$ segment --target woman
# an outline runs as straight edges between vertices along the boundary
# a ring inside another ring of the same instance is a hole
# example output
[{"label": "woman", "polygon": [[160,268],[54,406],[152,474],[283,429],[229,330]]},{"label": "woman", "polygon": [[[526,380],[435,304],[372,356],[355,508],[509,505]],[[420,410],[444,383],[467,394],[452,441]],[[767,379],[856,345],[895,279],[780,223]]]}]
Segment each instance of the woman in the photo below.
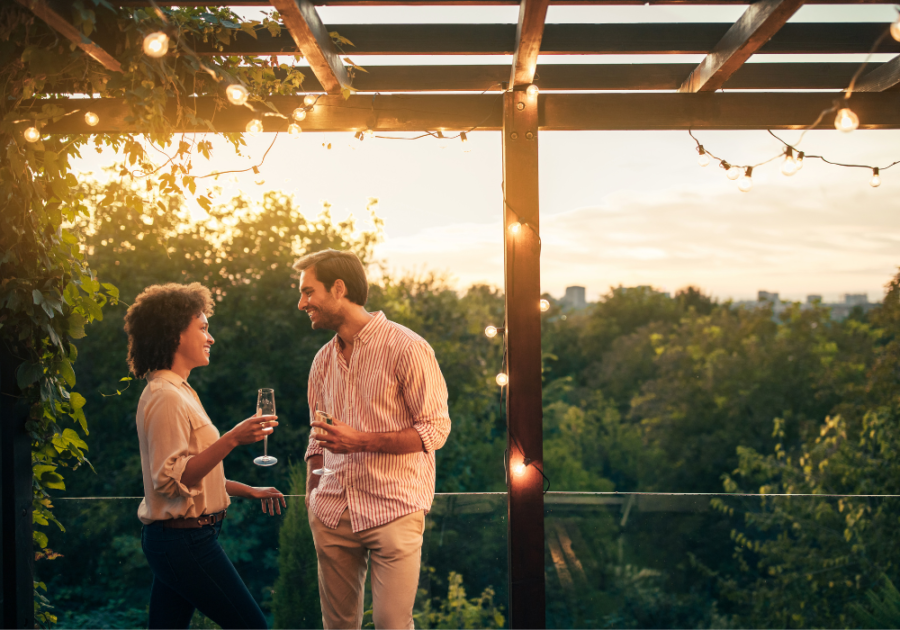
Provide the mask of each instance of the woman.
[{"label": "woman", "polygon": [[125,329],[129,337],[128,362],[134,376],[148,380],[139,402],[136,419],[145,494],[137,513],[142,527],[142,547],[154,576],[150,599],[149,628],[187,628],[196,608],[223,628],[266,628],[263,614],[217,541],[231,496],[261,499],[263,511],[273,515],[285,505],[283,494],[274,488],[254,488],[225,478],[222,461],[236,446],[258,442],[278,425],[275,416],[256,416],[246,419],[221,437],[187,380],[192,369],[208,365],[213,339],[208,330],[208,318],[214,310],[210,291],[199,283],[155,285],[143,290],[125,316]]}]

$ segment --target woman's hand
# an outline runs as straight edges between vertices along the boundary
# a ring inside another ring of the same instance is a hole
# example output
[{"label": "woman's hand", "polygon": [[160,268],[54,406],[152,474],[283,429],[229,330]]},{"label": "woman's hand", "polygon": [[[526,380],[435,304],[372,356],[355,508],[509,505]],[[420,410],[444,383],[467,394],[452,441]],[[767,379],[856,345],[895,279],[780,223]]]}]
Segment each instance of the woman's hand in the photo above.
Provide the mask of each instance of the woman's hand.
[{"label": "woman's hand", "polygon": [[261,499],[262,512],[270,515],[281,514],[281,508],[286,506],[284,495],[274,487],[252,487],[250,490],[250,498]]},{"label": "woman's hand", "polygon": [[243,445],[255,443],[270,435],[274,431],[274,427],[278,426],[277,417],[273,415],[263,416],[254,415],[238,424],[225,435],[236,445]]}]

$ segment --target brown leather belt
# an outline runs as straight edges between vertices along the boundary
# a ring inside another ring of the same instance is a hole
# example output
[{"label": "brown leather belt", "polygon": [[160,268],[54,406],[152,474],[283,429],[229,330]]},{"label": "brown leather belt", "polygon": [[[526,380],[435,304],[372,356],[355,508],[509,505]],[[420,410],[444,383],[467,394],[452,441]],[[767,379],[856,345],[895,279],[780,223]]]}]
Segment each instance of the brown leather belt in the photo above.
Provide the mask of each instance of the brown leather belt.
[{"label": "brown leather belt", "polygon": [[181,518],[157,521],[163,528],[176,528],[180,529],[187,528],[200,528],[207,525],[212,525],[224,520],[228,510],[224,510],[215,514],[192,518]]}]

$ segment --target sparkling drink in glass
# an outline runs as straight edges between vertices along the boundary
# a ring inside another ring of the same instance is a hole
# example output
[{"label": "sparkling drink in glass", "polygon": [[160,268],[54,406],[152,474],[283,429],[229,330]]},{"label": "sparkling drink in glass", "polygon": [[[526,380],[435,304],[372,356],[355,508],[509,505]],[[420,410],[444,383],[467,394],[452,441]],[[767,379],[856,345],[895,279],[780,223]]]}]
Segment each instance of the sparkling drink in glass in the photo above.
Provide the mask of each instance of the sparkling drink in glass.
[{"label": "sparkling drink in glass", "polygon": [[[274,389],[264,388],[258,391],[257,411],[256,415],[261,416],[276,415],[274,395]],[[264,454],[254,459],[254,463],[259,466],[271,466],[277,463],[277,458],[268,455],[267,450],[267,436],[264,436]]]},{"label": "sparkling drink in glass", "polygon": [[[333,425],[333,416],[318,408],[318,403],[316,403],[315,416],[315,420],[329,425]],[[325,454],[323,451],[323,467],[312,471],[315,475],[330,475],[335,472],[331,469],[327,468],[324,464],[325,458]],[[311,431],[313,435],[324,434],[325,430],[315,427],[311,427]]]}]

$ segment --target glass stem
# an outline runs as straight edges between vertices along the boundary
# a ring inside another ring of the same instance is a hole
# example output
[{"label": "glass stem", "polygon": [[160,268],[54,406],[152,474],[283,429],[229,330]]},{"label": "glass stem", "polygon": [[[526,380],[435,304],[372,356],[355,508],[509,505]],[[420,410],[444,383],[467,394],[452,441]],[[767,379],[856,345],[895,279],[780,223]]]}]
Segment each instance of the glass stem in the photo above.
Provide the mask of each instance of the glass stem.
[{"label": "glass stem", "polygon": [[264,436],[264,457],[267,457],[267,436]]}]

